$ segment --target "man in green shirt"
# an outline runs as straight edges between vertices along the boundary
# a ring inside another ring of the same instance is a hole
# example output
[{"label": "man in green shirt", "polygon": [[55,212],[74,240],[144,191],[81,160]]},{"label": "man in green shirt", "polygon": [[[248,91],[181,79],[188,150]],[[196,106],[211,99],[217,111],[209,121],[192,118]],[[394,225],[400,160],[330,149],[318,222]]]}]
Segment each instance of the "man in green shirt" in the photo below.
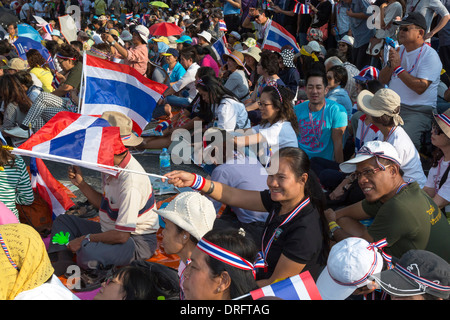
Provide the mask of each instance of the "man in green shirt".
[{"label": "man in green shirt", "polygon": [[[341,209],[336,212],[330,209],[325,212],[330,226],[330,230],[335,240],[339,241],[348,237],[361,237],[372,243],[386,238],[388,245],[385,249],[386,253],[398,258],[411,249],[418,249],[430,251],[450,262],[450,226],[444,215],[433,201],[419,186],[416,182],[408,183],[403,180],[398,153],[395,148],[387,142],[371,141],[361,148],[355,158],[340,164],[340,169],[344,172],[353,174],[365,196],[364,200],[353,205]],[[374,218],[369,227],[364,226],[360,221]]]}]

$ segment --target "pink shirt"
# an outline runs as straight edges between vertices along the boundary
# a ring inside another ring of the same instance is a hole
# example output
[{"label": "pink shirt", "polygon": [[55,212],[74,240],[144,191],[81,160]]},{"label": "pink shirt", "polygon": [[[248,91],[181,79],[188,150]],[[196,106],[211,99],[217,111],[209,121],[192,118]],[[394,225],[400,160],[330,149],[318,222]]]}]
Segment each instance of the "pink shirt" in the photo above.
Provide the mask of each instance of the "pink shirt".
[{"label": "pink shirt", "polygon": [[200,64],[201,67],[209,67],[213,68],[215,72],[217,77],[219,76],[219,66],[212,56],[211,57],[208,53],[202,60]]},{"label": "pink shirt", "polygon": [[148,56],[148,50],[147,45],[143,44],[133,47],[127,50],[128,54],[127,58],[125,61],[126,64],[136,69],[139,73],[144,74],[145,74],[147,70]]}]

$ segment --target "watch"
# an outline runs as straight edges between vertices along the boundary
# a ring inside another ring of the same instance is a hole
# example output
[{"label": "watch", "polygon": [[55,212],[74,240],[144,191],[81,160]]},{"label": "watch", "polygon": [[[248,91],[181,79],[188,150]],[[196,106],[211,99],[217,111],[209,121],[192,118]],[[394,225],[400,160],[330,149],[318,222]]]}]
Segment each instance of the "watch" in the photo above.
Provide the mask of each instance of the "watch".
[{"label": "watch", "polygon": [[85,240],[86,239],[89,241],[87,242],[91,242],[90,238],[90,234],[88,234],[85,236]]},{"label": "watch", "polygon": [[342,228],[338,225],[335,226],[335,227],[330,230],[331,238],[334,238],[334,232],[339,229],[340,229]]},{"label": "watch", "polygon": [[113,46],[117,43],[116,42],[115,40],[111,42],[112,47]]}]

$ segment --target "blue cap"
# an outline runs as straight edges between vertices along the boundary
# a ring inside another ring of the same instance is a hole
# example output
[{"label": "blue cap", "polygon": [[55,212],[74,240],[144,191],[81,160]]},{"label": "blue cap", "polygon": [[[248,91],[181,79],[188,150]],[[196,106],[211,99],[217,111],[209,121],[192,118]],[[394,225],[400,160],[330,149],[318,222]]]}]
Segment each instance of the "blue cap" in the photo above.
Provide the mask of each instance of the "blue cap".
[{"label": "blue cap", "polygon": [[175,41],[177,43],[182,43],[187,42],[185,43],[191,44],[192,42],[192,38],[186,35],[184,35],[180,37],[181,38]]}]

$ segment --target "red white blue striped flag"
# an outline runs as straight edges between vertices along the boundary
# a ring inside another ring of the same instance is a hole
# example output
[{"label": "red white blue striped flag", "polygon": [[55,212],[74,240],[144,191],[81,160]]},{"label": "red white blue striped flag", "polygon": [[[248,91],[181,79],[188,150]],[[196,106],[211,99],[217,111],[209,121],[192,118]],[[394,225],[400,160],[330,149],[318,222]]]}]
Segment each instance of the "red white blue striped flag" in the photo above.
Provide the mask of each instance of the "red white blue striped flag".
[{"label": "red white blue striped flag", "polygon": [[219,20],[219,30],[222,31],[226,32],[228,30],[226,24],[224,20]]},{"label": "red white blue striped flag", "polygon": [[295,54],[300,52],[300,48],[294,36],[287,31],[284,27],[274,21],[271,21],[265,36],[264,40],[262,44],[262,49],[267,49],[272,51],[281,52],[281,48],[285,46],[285,45],[289,45],[293,50]]},{"label": "red white blue striped flag", "polygon": [[310,14],[310,6],[306,4],[301,4],[303,3],[296,2],[296,4],[294,8],[293,12],[297,14]]}]

